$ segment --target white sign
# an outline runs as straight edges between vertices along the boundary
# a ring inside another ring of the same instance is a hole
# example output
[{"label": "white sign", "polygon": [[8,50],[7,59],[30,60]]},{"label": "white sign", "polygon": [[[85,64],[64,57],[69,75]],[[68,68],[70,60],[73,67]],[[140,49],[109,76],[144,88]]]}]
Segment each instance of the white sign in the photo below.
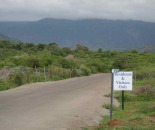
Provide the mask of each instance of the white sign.
[{"label": "white sign", "polygon": [[113,83],[114,87],[114,90],[132,90],[132,81],[133,73],[131,72],[120,72],[112,74],[114,75],[114,79]]}]

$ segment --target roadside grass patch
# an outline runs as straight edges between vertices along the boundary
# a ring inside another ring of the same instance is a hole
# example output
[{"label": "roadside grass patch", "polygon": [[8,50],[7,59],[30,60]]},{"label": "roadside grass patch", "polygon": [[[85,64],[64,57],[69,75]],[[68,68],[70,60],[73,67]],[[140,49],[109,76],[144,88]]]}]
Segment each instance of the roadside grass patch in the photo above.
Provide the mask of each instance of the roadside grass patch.
[{"label": "roadside grass patch", "polygon": [[[136,96],[133,92],[129,91],[125,91],[124,94],[124,98],[125,102],[134,101],[136,100],[137,94]],[[119,102],[123,101],[122,100],[122,92],[120,91],[118,91],[114,93],[114,98],[115,98],[120,101]]]},{"label": "roadside grass patch", "polygon": [[[113,120],[111,121],[117,120],[117,122],[121,122],[121,123],[114,125],[109,125],[110,116],[108,115],[103,117],[103,120],[101,122],[102,126],[97,126],[95,130],[113,129],[119,130],[120,129],[127,130],[134,129],[151,130],[155,129],[155,126],[153,121],[148,118],[148,114],[151,117],[155,115],[155,112],[152,107],[147,109],[147,105],[154,103],[153,101],[150,101],[149,104],[147,104],[147,101],[143,102],[133,101],[135,102],[125,102],[125,108],[123,112],[121,104],[117,109],[117,111],[113,111]],[[144,107],[146,104],[146,108],[143,109],[143,105]],[[147,112],[147,113],[144,112],[148,111]],[[152,111],[149,111],[150,110]]]},{"label": "roadside grass patch", "polygon": [[144,113],[147,114],[148,113],[152,115],[154,114],[155,116],[155,102],[148,102],[143,104],[142,104],[139,110],[140,113]]},{"label": "roadside grass patch", "polygon": [[103,95],[106,97],[111,97],[111,93],[107,94]]},{"label": "roadside grass patch", "polygon": [[7,82],[5,82],[0,79],[0,91],[10,89],[10,84]]},{"label": "roadside grass patch", "polygon": [[[111,104],[107,103],[102,106],[103,107],[110,110],[111,106]],[[117,108],[114,104],[112,108],[114,112],[115,110],[116,112]]]},{"label": "roadside grass patch", "polygon": [[[125,96],[124,110],[122,110],[122,108],[121,103],[120,105],[117,109],[117,111],[113,111],[113,120],[110,121],[110,115],[104,116],[102,122],[101,120],[101,125],[97,126],[94,130],[107,130],[111,129],[122,130],[132,130],[130,129],[137,130],[154,130],[155,128],[155,87],[154,87],[150,85],[146,85],[142,86],[138,86],[134,87],[133,91],[125,91]],[[118,91],[114,93],[114,98],[118,99],[120,103],[121,102],[122,102],[122,95],[121,91]],[[110,104],[104,104],[103,107],[110,109]]]}]

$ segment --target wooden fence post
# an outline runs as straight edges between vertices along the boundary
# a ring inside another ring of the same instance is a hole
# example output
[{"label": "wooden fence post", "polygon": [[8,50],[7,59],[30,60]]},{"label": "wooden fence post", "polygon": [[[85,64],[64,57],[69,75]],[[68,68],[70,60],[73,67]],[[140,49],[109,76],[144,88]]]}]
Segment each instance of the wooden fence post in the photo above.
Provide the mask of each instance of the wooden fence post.
[{"label": "wooden fence post", "polygon": [[135,72],[135,86],[136,84],[136,70]]},{"label": "wooden fence post", "polygon": [[72,78],[72,69],[71,67],[70,74],[70,78]]},{"label": "wooden fence post", "polygon": [[45,80],[46,82],[46,74],[45,67],[44,65],[44,70]]},{"label": "wooden fence post", "polygon": [[63,68],[61,69],[62,71],[62,80],[63,78]]},{"label": "wooden fence post", "polygon": [[50,68],[50,78],[52,81],[52,70]]},{"label": "wooden fence post", "polygon": [[36,77],[38,83],[38,78],[37,71],[37,67],[35,65]]},{"label": "wooden fence post", "polygon": [[27,70],[27,80],[28,84],[30,81],[29,76],[29,72]]}]

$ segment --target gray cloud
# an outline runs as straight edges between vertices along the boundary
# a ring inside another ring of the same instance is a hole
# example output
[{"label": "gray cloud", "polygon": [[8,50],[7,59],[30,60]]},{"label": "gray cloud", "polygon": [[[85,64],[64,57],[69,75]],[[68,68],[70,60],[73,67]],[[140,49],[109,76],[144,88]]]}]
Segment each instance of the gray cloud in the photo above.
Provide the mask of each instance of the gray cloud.
[{"label": "gray cloud", "polygon": [[71,0],[20,0],[0,0],[0,21],[22,21],[27,20],[25,21],[38,20],[44,18],[54,18],[75,19],[93,18],[110,19],[120,19],[127,20],[125,19],[139,20],[146,21],[155,22],[155,16],[154,18],[155,10],[155,0],[77,0],[79,1]]}]

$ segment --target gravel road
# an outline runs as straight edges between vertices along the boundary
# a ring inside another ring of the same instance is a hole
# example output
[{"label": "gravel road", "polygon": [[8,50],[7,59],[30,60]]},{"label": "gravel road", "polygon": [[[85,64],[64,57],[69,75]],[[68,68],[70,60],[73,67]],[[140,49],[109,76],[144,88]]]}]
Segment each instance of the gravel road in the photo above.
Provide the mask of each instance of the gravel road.
[{"label": "gravel road", "polygon": [[[104,97],[104,95],[110,93],[111,78],[111,74],[97,74],[89,76],[85,77],[75,78],[59,81],[35,83],[27,84],[17,88],[4,91],[0,91],[0,130],[64,130],[69,128],[72,129],[77,129],[84,126],[88,126],[97,125],[99,121],[103,115],[109,114],[109,111],[101,107],[105,103],[110,103],[110,98]],[[115,106],[120,104],[114,99]]]}]

